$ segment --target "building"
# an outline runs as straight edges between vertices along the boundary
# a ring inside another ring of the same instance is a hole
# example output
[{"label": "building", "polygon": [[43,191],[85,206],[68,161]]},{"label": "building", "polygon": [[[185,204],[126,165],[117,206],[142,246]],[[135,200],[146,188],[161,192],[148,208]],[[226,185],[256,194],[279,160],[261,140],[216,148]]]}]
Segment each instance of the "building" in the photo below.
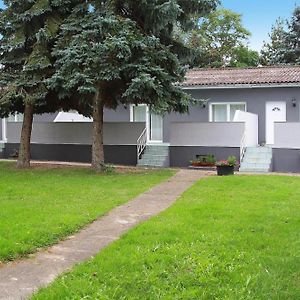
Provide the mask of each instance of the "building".
[{"label": "building", "polygon": [[[105,125],[104,134],[105,153],[106,161],[111,163],[186,167],[192,159],[199,155],[212,154],[218,159],[225,159],[231,154],[241,158],[243,171],[271,171],[300,172],[300,66],[286,66],[280,67],[206,69],[196,69],[188,72],[186,80],[182,85],[183,89],[197,100],[203,100],[191,106],[189,114],[181,114],[173,113],[163,116],[152,114],[146,105],[125,107],[119,106],[116,111],[105,110],[104,117]],[[34,120],[32,142],[32,158],[46,160],[91,161],[91,120],[74,113],[60,113],[55,115],[36,116]],[[21,116],[16,116],[7,120],[2,120],[0,140],[2,140],[2,156],[9,157],[18,146]]]}]

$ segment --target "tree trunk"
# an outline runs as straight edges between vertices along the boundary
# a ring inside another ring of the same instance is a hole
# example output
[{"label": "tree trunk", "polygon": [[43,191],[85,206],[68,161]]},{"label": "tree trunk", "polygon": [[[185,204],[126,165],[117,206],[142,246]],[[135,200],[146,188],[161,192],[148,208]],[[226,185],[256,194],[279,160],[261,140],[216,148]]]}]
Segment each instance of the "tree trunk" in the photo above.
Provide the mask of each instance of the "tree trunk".
[{"label": "tree trunk", "polygon": [[101,98],[100,91],[98,91],[95,95],[93,101],[93,132],[92,155],[92,168],[98,172],[102,172],[103,171],[104,163],[104,158],[103,135],[103,112],[104,106]]},{"label": "tree trunk", "polygon": [[25,106],[23,123],[22,128],[20,141],[19,156],[18,154],[17,168],[26,168],[30,167],[30,145],[32,128],[33,116],[33,105],[29,104],[26,104]]}]

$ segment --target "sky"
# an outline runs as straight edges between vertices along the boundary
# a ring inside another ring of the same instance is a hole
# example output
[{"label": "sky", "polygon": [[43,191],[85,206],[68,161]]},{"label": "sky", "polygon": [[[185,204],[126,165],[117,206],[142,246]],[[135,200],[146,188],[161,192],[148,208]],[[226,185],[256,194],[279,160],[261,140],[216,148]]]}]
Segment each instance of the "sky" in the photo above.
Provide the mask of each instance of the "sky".
[{"label": "sky", "polygon": [[[300,0],[221,0],[223,7],[230,9],[243,15],[243,21],[244,27],[248,29],[252,34],[249,44],[250,48],[254,49],[259,51],[263,45],[263,41],[268,40],[268,33],[270,33],[272,25],[273,25],[278,17],[289,19],[296,5],[300,6]],[[3,7],[3,2],[0,0],[0,7]]]},{"label": "sky", "polygon": [[230,9],[243,15],[243,24],[245,28],[249,30],[252,34],[249,45],[253,49],[259,51],[262,47],[264,40],[268,40],[268,33],[270,33],[272,25],[275,24],[276,19],[279,17],[289,20],[296,5],[300,7],[300,0],[221,0],[223,7]]}]

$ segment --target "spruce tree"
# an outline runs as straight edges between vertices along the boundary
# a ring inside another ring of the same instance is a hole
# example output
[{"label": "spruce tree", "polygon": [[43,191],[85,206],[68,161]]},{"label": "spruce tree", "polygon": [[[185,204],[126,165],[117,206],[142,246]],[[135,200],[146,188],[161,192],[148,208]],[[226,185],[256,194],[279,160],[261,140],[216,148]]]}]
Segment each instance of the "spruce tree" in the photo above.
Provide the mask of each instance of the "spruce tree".
[{"label": "spruce tree", "polygon": [[278,19],[272,29],[270,36],[271,42],[269,43],[265,43],[263,48],[261,52],[262,62],[264,64],[270,65],[283,64],[300,64],[300,7],[296,7],[293,13],[291,20],[286,20]]},{"label": "spruce tree", "polygon": [[300,7],[296,7],[293,13],[291,20],[288,24],[288,33],[286,37],[286,45],[285,62],[288,63],[296,64],[300,64]]},{"label": "spruce tree", "polygon": [[2,90],[0,97],[0,117],[6,117],[11,114],[20,113],[24,113],[24,119],[21,133],[19,155],[17,166],[21,168],[30,166],[30,144],[33,116],[34,113],[39,113],[58,110],[55,104],[50,102],[49,92],[45,84],[45,79],[49,78],[53,73],[53,65],[54,61],[51,52],[53,46],[61,24],[66,17],[68,17],[74,6],[81,2],[78,0],[34,0],[4,0],[5,8],[1,11],[0,18],[0,32],[1,36],[0,47],[0,62],[1,66],[0,75],[1,76],[0,83]]},{"label": "spruce tree", "polygon": [[102,171],[104,163],[103,138],[103,107],[116,108],[119,104],[142,103],[148,104],[152,110],[162,114],[170,111],[187,112],[191,100],[175,83],[180,82],[184,79],[186,68],[182,65],[182,61],[187,61],[188,50],[174,38],[174,30],[177,25],[183,30],[191,27],[190,18],[192,13],[204,14],[215,8],[217,1],[201,1],[197,0],[183,1],[151,1],[116,0],[112,1],[94,1],[78,6],[76,10],[64,25],[53,54],[57,58],[56,72],[48,82],[50,88],[55,90],[62,99],[70,98],[74,95],[80,96],[81,112],[93,117],[92,167],[98,171]]}]

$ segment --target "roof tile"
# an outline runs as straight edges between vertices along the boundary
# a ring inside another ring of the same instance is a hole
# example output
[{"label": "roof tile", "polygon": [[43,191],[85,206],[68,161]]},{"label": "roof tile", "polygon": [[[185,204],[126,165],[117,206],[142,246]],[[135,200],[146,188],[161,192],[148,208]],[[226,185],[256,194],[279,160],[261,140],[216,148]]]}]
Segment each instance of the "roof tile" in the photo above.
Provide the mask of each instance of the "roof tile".
[{"label": "roof tile", "polygon": [[212,69],[214,68],[206,69],[195,69],[188,71],[185,81],[180,85],[184,87],[193,86],[212,86],[241,85],[282,84],[300,83],[300,66],[273,66],[271,67],[241,68],[226,68]]}]

